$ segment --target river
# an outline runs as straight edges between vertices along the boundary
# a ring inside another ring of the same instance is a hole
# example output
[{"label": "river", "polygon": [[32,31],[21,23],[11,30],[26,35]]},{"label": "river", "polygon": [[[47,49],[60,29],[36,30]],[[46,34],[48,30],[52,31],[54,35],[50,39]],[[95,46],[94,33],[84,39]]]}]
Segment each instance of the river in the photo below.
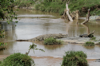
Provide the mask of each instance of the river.
[{"label": "river", "polygon": [[[28,51],[29,47],[32,43],[30,42],[18,42],[14,40],[21,39],[30,39],[36,37],[40,35],[47,34],[56,34],[60,33],[64,34],[68,34],[68,37],[77,37],[81,34],[86,34],[93,31],[94,30],[95,30],[95,34],[93,34],[97,37],[100,37],[100,32],[99,27],[100,29],[100,21],[91,21],[86,25],[82,25],[80,24],[83,20],[74,21],[73,23],[68,22],[65,20],[60,18],[60,16],[56,14],[52,13],[45,13],[38,11],[32,11],[20,9],[17,13],[18,15],[18,23],[14,23],[8,24],[5,22],[0,22],[3,24],[0,28],[4,30],[5,30],[5,36],[6,34],[5,38],[1,39],[1,41],[5,41],[3,42],[7,43],[7,48],[5,50],[1,51],[0,50],[0,55],[8,55],[19,52],[24,54]],[[50,56],[48,57],[62,58],[65,54],[65,52],[73,50],[76,51],[82,51],[86,53],[87,55],[87,59],[100,59],[100,45],[97,45],[93,47],[84,47],[83,45],[79,44],[70,44],[66,43],[63,45],[44,45],[40,43],[33,43],[37,45],[37,48],[40,48],[44,50],[46,52],[43,52],[39,50],[34,50],[36,51],[31,50],[29,54],[29,56],[44,57]],[[78,21],[78,25],[77,23]]]}]

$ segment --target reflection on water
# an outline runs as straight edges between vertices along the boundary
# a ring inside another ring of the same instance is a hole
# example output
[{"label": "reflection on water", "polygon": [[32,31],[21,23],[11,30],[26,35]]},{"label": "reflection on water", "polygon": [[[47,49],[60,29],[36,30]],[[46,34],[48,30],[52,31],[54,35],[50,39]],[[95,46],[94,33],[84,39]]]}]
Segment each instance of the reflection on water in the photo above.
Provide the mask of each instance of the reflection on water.
[{"label": "reflection on water", "polygon": [[87,49],[94,49],[96,47],[94,46],[83,46]]},{"label": "reflection on water", "polygon": [[44,48],[48,50],[54,50],[62,48],[64,45],[63,44],[61,45],[44,45],[43,42],[44,41],[36,41],[33,43],[44,46]]},{"label": "reflection on water", "polygon": [[[16,23],[12,22],[9,24],[6,22],[0,22],[1,28],[0,26],[0,30],[4,30],[5,32],[5,37],[0,40],[1,41],[5,40],[3,41],[7,41],[9,38],[9,41],[15,40],[16,38],[15,28],[15,24]],[[3,40],[2,40],[2,39],[3,39]]]},{"label": "reflection on water", "polygon": [[[58,18],[60,17],[54,14],[50,14],[49,15],[44,13],[33,11],[34,12],[29,11],[21,10],[18,13],[18,15],[22,15],[20,19],[19,19],[17,24],[15,25],[17,25],[15,28],[14,24],[7,24],[3,22],[2,23],[2,27],[0,27],[0,29],[6,30],[5,31],[5,33],[6,35],[4,39],[2,39],[2,41],[5,40],[7,43],[7,49],[3,51],[0,51],[0,54],[3,55],[7,55],[12,54],[17,52],[26,53],[28,51],[29,47],[32,43],[30,42],[17,42],[14,40],[19,39],[30,39],[38,36],[44,34],[56,34],[60,33],[64,34],[68,34],[68,37],[77,37],[81,34],[88,33],[88,31],[93,32],[91,31],[95,30],[95,34],[93,34],[97,37],[100,37],[99,34],[100,36],[100,29],[99,31],[100,26],[100,22],[90,23],[85,26],[81,25],[82,20],[71,22],[73,23],[69,22],[66,22],[65,20]],[[44,45],[40,43],[42,42],[38,43],[35,43],[35,42],[33,43],[37,44],[37,48],[40,48],[45,50],[45,52],[42,52],[38,50],[34,53],[32,49],[29,54],[29,55],[34,56],[50,56],[59,57],[63,57],[63,55],[64,55],[66,51],[72,51],[70,50],[79,51],[83,51],[87,54],[88,58],[100,58],[100,48],[99,46],[95,46],[91,48],[88,48],[81,45],[73,44],[56,45]],[[36,17],[37,17],[37,15],[41,17],[39,18],[33,18],[33,16]],[[24,15],[28,15],[27,16],[27,17],[24,18]],[[48,18],[44,18],[44,17],[48,16]],[[43,17],[42,19],[42,15],[44,15]],[[30,15],[32,15],[32,16],[31,18]],[[51,16],[52,15],[52,19]],[[78,21],[78,25],[77,23]],[[28,16],[29,15],[29,18]]]},{"label": "reflection on water", "polygon": [[4,46],[0,46],[0,51],[2,51],[6,49],[6,47]]}]

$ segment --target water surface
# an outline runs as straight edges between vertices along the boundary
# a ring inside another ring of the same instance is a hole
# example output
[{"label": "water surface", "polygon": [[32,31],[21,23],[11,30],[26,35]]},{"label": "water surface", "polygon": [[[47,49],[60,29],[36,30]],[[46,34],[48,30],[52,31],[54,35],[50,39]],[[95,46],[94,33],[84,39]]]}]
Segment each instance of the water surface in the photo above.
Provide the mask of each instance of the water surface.
[{"label": "water surface", "polygon": [[[69,22],[63,19],[61,19],[59,15],[51,13],[50,14],[37,11],[20,10],[19,9],[18,16],[18,21],[17,25],[16,23],[7,24],[6,22],[2,22],[3,25],[0,28],[4,30],[6,35],[4,39],[1,39],[1,41],[5,41],[7,44],[7,49],[2,51],[0,51],[0,55],[8,55],[19,52],[22,53],[26,53],[28,51],[29,47],[32,43],[30,42],[18,42],[14,40],[21,39],[30,39],[36,37],[40,35],[47,34],[56,34],[60,33],[64,34],[68,34],[68,37],[77,37],[81,34],[92,32],[94,30],[95,30],[95,34],[93,34],[97,37],[100,37],[99,34],[100,36],[100,29],[99,31],[100,26],[100,22],[98,21],[92,21],[86,25],[81,25],[80,23],[84,20],[75,21],[72,23]],[[76,51],[83,51],[87,54],[87,58],[92,59],[96,59],[100,58],[100,46],[97,46],[97,45],[93,47],[84,47],[83,45],[73,44],[69,44],[65,43],[64,45],[44,45],[40,43],[36,42],[38,43],[34,43],[37,45],[37,48],[40,48],[45,50],[45,52],[44,52],[37,50],[34,51],[32,49],[29,54],[31,56],[39,56],[37,57],[45,56],[60,57],[62,58],[65,53],[65,52],[73,50]],[[78,21],[78,25],[77,23]]]}]

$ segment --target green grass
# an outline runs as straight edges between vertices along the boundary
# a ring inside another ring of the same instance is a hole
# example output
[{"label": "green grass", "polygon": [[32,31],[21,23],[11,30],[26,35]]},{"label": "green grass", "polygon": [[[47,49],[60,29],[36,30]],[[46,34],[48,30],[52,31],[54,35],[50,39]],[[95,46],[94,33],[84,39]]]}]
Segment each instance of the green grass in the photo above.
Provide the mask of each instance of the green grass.
[{"label": "green grass", "polygon": [[28,7],[35,3],[34,1],[30,0],[15,0],[14,4],[18,6],[19,8],[24,7]]},{"label": "green grass", "polygon": [[96,40],[96,37],[92,37],[92,38],[89,39],[91,40]]},{"label": "green grass", "polygon": [[80,51],[70,51],[66,52],[66,55],[64,56],[63,57],[62,65],[60,66],[88,66],[88,64],[87,59],[86,61],[87,56],[84,52]]},{"label": "green grass", "polygon": [[14,53],[16,54],[13,54],[9,56],[5,59],[4,58],[3,62],[1,62],[0,66],[31,66],[33,62],[33,66],[34,66],[34,61],[28,56],[24,54],[18,53]]},{"label": "green grass", "polygon": [[60,40],[57,40],[51,37],[52,38],[48,38],[44,40],[44,44],[47,45],[53,45],[60,44],[64,43]]},{"label": "green grass", "polygon": [[91,42],[89,41],[85,43],[85,46],[94,46],[95,45],[94,42]]},{"label": "green grass", "polygon": [[[90,8],[91,9],[91,13],[92,15],[95,14],[100,14],[100,10],[97,8],[100,8],[100,0],[71,0],[69,4],[69,8],[71,12],[72,11],[79,10],[82,14],[83,12],[83,15],[87,14],[87,10]],[[43,0],[45,1],[40,4],[37,4],[36,7],[36,9],[47,12],[52,12],[59,13],[61,16],[63,13],[65,8],[66,2],[67,1],[63,2],[60,0],[58,0],[55,2],[52,1],[54,0],[50,1],[52,0],[49,0],[49,3],[48,0]],[[84,13],[82,10],[83,7],[87,8],[86,9],[86,10]]]}]

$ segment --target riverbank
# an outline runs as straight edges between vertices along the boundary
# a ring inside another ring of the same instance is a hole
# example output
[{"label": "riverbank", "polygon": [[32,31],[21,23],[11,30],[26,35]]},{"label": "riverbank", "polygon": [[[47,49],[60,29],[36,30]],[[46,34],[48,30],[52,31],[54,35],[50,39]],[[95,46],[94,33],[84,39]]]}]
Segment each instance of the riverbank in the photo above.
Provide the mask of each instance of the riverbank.
[{"label": "riverbank", "polygon": [[[56,57],[52,57],[48,56],[42,57],[30,56],[34,61],[35,62],[35,66],[61,66],[61,65],[63,58]],[[96,63],[96,66],[98,66],[99,63],[100,65],[99,61],[96,61],[96,59],[87,59],[87,60],[89,64],[89,66],[94,66]],[[0,55],[0,59],[1,61],[5,58],[9,56],[10,55]],[[97,58],[97,60],[98,60],[98,59]],[[98,63],[98,64],[97,65],[97,63]]]},{"label": "riverbank", "polygon": [[[45,12],[50,12],[59,13],[59,15],[62,15],[63,14],[66,7],[65,8],[66,2],[66,1],[59,0],[57,1],[49,0],[49,3],[47,0],[41,1],[34,1],[28,0],[30,1],[25,0],[21,0],[21,1],[16,0],[15,3],[15,7],[17,5],[18,8],[26,8],[38,10]],[[100,9],[100,1],[98,0],[94,1],[96,0],[91,0],[93,1],[89,0],[88,1],[86,0],[87,1],[81,0],[74,0],[76,1],[72,0],[74,1],[70,1],[69,6],[70,11],[72,12],[78,10],[79,10],[80,14],[79,12],[80,16],[85,16],[86,15],[89,8],[90,8],[91,11],[90,12],[91,15],[99,15]]]},{"label": "riverbank", "polygon": [[[85,1],[83,0],[76,0],[78,1],[74,0],[76,1],[70,1],[69,6],[69,8],[71,12],[74,11],[79,10],[80,14],[80,16],[85,15],[86,15],[89,8],[90,8],[91,11],[90,12],[91,15],[99,15],[100,9],[99,5],[100,7],[100,2],[99,4],[100,1],[98,0],[95,1],[95,0],[90,1],[92,0]],[[65,7],[66,1],[49,1],[49,2],[45,0],[46,1],[39,3],[41,4],[36,4],[35,8],[38,10],[44,11],[47,12],[52,12],[59,13],[61,16],[63,14]]]}]

